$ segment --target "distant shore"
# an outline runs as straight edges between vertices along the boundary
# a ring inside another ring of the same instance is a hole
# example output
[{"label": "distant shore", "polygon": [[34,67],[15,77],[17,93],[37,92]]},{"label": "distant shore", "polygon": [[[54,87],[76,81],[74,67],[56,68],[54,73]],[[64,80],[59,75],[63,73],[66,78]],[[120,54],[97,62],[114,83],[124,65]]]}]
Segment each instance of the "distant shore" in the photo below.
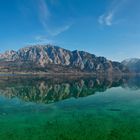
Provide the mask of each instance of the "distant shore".
[{"label": "distant shore", "polygon": [[72,73],[67,72],[69,73],[65,72],[66,73],[58,72],[60,73],[56,72],[57,73],[51,72],[34,72],[36,73],[30,72],[25,73],[27,72],[16,72],[14,73],[0,73],[0,76],[37,76],[41,75],[44,76],[42,75],[46,76],[44,75],[58,76],[64,76],[62,75],[67,76],[87,76],[85,75],[92,76],[96,76],[96,73],[90,73],[80,72],[74,73],[76,72]]},{"label": "distant shore", "polygon": [[52,76],[135,76],[140,75],[140,73],[102,73],[86,72],[72,72],[74,73],[70,72],[72,73],[68,72],[63,72],[65,73],[61,72],[13,72],[15,73],[9,72],[0,72],[0,77],[7,76],[49,76],[47,75]]}]

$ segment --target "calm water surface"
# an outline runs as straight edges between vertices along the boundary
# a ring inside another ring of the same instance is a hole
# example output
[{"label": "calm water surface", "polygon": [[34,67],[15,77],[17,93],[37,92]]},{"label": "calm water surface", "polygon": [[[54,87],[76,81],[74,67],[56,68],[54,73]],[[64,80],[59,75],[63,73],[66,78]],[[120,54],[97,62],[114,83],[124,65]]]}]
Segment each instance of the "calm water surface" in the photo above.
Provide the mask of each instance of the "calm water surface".
[{"label": "calm water surface", "polygon": [[0,77],[0,140],[140,140],[140,77],[119,77],[111,78],[113,77],[103,78],[90,78],[62,77],[58,78],[46,77]]}]

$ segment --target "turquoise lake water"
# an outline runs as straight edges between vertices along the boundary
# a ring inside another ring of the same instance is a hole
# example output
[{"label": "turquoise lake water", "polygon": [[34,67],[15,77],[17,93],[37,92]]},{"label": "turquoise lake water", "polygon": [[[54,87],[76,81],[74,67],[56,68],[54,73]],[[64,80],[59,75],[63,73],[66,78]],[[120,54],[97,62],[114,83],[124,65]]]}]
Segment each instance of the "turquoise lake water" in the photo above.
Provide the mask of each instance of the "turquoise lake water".
[{"label": "turquoise lake water", "polygon": [[140,77],[113,77],[99,78],[93,77],[88,78],[68,77],[9,77],[1,77],[0,80],[0,140],[139,140],[140,138]]}]

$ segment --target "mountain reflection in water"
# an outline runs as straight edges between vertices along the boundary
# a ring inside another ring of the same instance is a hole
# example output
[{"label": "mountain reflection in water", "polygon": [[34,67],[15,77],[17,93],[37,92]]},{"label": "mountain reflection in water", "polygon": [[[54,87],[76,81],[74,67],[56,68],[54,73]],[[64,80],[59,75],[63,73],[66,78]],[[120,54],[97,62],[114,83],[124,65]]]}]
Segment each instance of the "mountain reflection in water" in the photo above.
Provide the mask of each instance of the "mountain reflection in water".
[{"label": "mountain reflection in water", "polygon": [[117,87],[122,86],[120,87],[126,88],[130,88],[135,90],[140,88],[140,78],[138,77],[132,77],[134,78],[128,77],[122,77],[118,76],[118,77],[90,77],[92,78],[84,77],[83,78],[77,77],[1,77],[0,80],[0,94],[5,96],[6,97],[11,99],[16,97],[24,101],[31,102],[40,103],[44,103],[46,104],[55,102],[74,97],[74,98],[83,97],[95,94],[97,92],[103,92],[107,90],[108,88]]}]

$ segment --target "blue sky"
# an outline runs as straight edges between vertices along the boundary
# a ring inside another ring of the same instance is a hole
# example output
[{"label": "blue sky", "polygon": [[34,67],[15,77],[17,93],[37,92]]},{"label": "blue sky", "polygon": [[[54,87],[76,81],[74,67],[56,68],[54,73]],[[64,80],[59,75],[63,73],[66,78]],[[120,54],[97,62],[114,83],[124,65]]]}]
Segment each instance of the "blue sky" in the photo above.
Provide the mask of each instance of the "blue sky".
[{"label": "blue sky", "polygon": [[17,50],[28,45],[37,44],[46,44],[48,43],[58,45],[64,48],[72,50],[84,50],[99,56],[99,55],[107,57],[109,59],[116,60],[120,61],[127,58],[136,57],[140,57],[140,0],[75,0],[0,0],[0,52],[4,52],[6,50]]}]

